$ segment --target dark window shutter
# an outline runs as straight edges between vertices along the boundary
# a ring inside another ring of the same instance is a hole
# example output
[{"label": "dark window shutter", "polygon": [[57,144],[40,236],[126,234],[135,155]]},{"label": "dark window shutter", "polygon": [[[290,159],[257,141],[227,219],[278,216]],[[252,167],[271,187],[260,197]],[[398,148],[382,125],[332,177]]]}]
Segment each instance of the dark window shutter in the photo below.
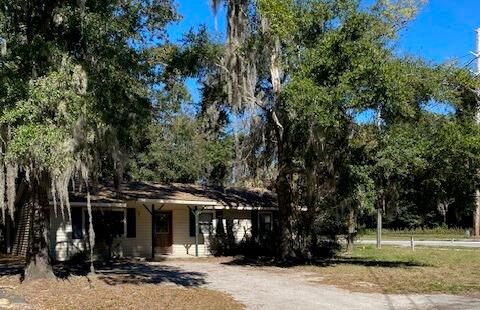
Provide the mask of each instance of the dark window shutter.
[{"label": "dark window shutter", "polygon": [[72,239],[82,239],[83,235],[82,218],[82,208],[80,207],[71,207],[72,227]]},{"label": "dark window shutter", "polygon": [[217,210],[215,211],[216,223],[216,234],[219,236],[223,236],[225,233],[225,229],[223,223],[223,210]]},{"label": "dark window shutter", "polygon": [[272,211],[273,227],[273,231],[278,231],[279,224],[278,217],[278,212],[274,211],[273,213]]},{"label": "dark window shutter", "polygon": [[127,238],[136,238],[136,209],[134,208],[127,208],[127,218],[126,216],[127,224]]},{"label": "dark window shutter", "polygon": [[252,237],[256,238],[258,235],[258,211],[254,210],[252,210],[251,215],[251,226],[252,224],[251,231]]},{"label": "dark window shutter", "polygon": [[193,213],[189,208],[189,231],[190,237],[195,237],[195,218]]}]

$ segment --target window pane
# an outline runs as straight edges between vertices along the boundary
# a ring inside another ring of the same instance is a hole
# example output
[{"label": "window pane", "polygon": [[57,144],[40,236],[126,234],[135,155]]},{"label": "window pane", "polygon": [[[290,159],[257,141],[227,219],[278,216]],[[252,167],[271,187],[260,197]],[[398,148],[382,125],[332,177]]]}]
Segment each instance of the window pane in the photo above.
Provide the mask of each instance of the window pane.
[{"label": "window pane", "polygon": [[264,214],[264,223],[271,223],[271,218],[270,214]]},{"label": "window pane", "polygon": [[260,233],[264,233],[266,231],[271,231],[272,229],[272,215],[269,213],[260,213],[259,216],[259,225]]},{"label": "window pane", "polygon": [[211,233],[212,228],[213,224],[213,213],[201,213],[199,217],[200,232],[204,234],[208,234]]},{"label": "window pane", "polygon": [[169,233],[170,229],[169,224],[169,216],[166,214],[157,214],[156,216],[155,229],[156,233]]},{"label": "window pane", "polygon": [[[109,241],[113,238],[120,237],[124,235],[124,210],[96,210],[92,210],[92,216],[93,226],[95,233],[95,239],[101,242],[104,241]],[[88,224],[89,218],[88,213],[86,210],[85,213],[86,229],[88,233]]]},{"label": "window pane", "polygon": [[206,224],[211,224],[213,220],[213,214],[211,213],[201,213],[199,216],[199,223]]}]

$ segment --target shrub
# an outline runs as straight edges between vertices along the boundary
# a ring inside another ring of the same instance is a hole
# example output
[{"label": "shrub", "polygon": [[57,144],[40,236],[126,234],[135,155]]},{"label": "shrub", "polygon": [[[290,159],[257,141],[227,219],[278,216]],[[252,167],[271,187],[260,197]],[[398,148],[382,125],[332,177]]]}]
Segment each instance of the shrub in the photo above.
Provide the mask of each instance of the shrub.
[{"label": "shrub", "polygon": [[339,239],[327,239],[325,240],[321,240],[317,241],[317,243],[311,247],[311,251],[313,258],[317,259],[321,259],[330,258],[334,256],[340,251],[342,246],[338,240]]},{"label": "shrub", "polygon": [[89,261],[90,257],[89,251],[83,250],[84,251],[79,251],[74,254],[70,257],[69,262],[74,264],[77,263],[83,263]]},{"label": "shrub", "polygon": [[259,237],[255,238],[247,235],[242,241],[238,242],[233,241],[224,234],[213,234],[209,236],[209,250],[212,255],[217,256],[222,256],[243,255],[247,257],[253,257],[266,256],[270,257],[274,256],[276,248],[276,242],[274,232],[268,232]]}]

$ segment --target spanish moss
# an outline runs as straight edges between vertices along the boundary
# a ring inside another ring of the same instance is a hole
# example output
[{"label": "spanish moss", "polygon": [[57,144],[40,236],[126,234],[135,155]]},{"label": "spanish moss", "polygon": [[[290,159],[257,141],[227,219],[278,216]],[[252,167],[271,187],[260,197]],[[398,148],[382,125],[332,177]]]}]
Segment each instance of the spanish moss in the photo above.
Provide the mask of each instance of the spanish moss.
[{"label": "spanish moss", "polygon": [[16,188],[16,180],[18,172],[18,165],[15,163],[7,163],[6,168],[6,183],[7,189],[6,187],[7,199],[7,208],[9,212],[11,219],[14,219],[15,206]]}]

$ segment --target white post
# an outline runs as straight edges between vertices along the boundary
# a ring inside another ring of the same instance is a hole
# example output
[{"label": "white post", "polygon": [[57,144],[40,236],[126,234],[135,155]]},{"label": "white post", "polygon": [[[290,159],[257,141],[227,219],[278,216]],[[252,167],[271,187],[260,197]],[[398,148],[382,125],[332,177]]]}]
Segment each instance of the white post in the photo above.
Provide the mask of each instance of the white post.
[{"label": "white post", "polygon": [[415,249],[414,238],[415,237],[411,236],[411,241],[410,239],[411,243],[410,241],[411,245],[411,248],[413,252]]}]

